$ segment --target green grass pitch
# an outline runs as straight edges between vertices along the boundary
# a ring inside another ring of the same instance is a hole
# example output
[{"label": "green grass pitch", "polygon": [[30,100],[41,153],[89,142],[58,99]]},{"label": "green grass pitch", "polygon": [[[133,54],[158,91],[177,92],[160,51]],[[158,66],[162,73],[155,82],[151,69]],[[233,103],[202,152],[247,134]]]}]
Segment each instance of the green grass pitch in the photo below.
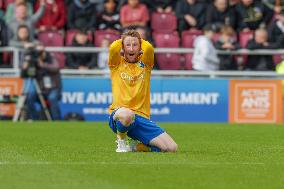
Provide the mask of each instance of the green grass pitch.
[{"label": "green grass pitch", "polygon": [[201,189],[206,188],[215,189],[269,189],[284,189],[284,127],[279,125],[240,125],[218,124],[161,124],[173,137],[179,145],[179,153],[115,153],[115,136],[108,127],[106,123],[88,122],[60,122],[50,123],[44,122],[22,123],[0,122],[0,189],[92,189],[114,188],[119,189],[157,189],[162,188],[175,189]]}]

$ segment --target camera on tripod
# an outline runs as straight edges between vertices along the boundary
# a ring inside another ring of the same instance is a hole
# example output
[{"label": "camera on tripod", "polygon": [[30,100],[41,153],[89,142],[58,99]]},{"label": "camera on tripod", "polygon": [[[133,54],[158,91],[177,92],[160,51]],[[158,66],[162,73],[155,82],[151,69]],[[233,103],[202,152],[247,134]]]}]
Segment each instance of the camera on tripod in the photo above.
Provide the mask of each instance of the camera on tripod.
[{"label": "camera on tripod", "polygon": [[39,48],[35,45],[34,45],[27,48],[24,53],[24,63],[27,64],[27,67],[22,70],[22,77],[26,78],[27,77],[36,77],[38,68],[39,68],[38,63],[43,51],[41,50],[43,49]]}]

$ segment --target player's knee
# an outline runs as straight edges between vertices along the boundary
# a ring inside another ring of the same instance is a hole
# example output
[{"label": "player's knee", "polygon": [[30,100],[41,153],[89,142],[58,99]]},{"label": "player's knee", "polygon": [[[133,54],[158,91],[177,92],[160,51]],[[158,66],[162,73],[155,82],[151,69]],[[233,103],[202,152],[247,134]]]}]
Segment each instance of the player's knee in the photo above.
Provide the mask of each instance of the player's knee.
[{"label": "player's knee", "polygon": [[125,126],[129,126],[132,122],[133,124],[133,122],[135,118],[135,113],[132,111],[128,109],[124,109],[123,112],[121,112],[119,116],[118,115],[119,121]]}]

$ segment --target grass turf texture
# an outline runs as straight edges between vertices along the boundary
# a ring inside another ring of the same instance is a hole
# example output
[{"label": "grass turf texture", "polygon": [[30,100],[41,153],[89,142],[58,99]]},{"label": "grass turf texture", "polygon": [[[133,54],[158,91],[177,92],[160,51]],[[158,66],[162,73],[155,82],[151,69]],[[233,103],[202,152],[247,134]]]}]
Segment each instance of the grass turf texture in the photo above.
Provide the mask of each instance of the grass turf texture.
[{"label": "grass turf texture", "polygon": [[272,125],[238,125],[216,124],[160,124],[172,135],[179,145],[179,152],[175,154],[165,153],[115,153],[114,135],[105,123],[74,123],[70,122],[46,123],[41,122],[27,123],[20,123],[0,122],[0,188],[7,189],[57,188],[66,189],[81,188],[85,189],[92,188],[140,189],[151,188],[167,188],[171,189],[194,188],[238,189],[247,188],[251,189],[256,188],[284,188],[284,127]]}]

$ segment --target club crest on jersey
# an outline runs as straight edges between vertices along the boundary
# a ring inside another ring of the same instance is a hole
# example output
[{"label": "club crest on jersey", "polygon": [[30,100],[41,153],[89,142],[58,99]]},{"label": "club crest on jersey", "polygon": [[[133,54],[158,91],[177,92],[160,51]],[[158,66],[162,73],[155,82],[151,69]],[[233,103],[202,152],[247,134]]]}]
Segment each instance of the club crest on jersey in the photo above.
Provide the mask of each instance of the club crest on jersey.
[{"label": "club crest on jersey", "polygon": [[144,68],[145,66],[143,62],[141,61],[137,64],[139,64],[139,67]]}]

